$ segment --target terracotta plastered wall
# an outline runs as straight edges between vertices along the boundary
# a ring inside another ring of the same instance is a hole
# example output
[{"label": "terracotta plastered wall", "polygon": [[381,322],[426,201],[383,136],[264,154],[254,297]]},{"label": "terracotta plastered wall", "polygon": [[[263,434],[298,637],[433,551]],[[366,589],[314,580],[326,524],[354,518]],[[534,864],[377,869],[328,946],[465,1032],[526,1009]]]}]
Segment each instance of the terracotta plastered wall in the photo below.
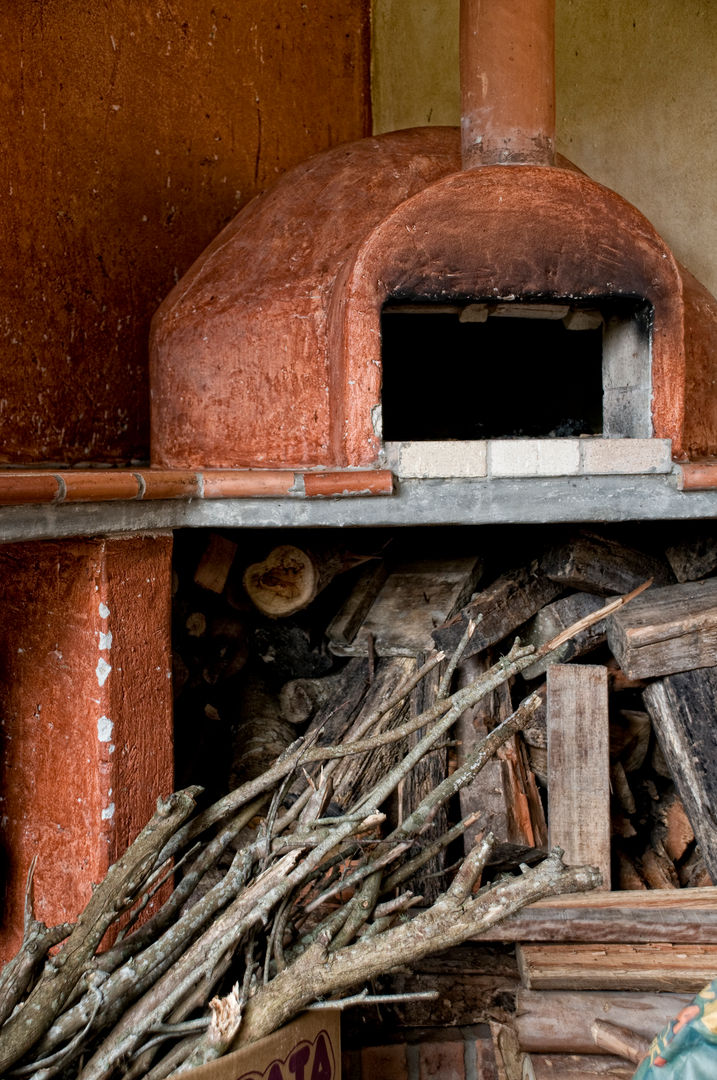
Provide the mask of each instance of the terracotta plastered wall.
[{"label": "terracotta plastered wall", "polygon": [[[717,294],[717,135],[717,5],[713,3],[679,3],[669,0],[556,0],[557,148],[592,177],[628,198],[650,219],[678,257],[713,293]],[[425,124],[457,124],[459,119],[458,46],[459,0],[373,0],[374,32],[372,56],[375,131]]]},{"label": "terracotta plastered wall", "polygon": [[74,0],[13,0],[0,10],[1,75],[0,240],[2,247],[0,282],[0,462],[127,460],[148,456],[147,334],[151,314],[192,261],[239,208],[289,166],[337,142],[366,135],[369,122],[368,67],[369,0],[242,0],[241,4],[203,0],[78,3]]}]

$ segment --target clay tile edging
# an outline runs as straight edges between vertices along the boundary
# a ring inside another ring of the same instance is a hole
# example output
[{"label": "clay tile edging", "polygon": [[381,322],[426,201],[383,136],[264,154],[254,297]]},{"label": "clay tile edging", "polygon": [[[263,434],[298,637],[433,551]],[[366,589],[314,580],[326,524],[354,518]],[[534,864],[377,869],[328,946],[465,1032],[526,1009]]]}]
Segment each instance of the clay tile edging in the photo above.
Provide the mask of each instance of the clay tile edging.
[{"label": "clay tile edging", "polygon": [[679,466],[678,477],[678,486],[681,490],[688,491],[709,490],[717,488],[717,460],[687,463]]},{"label": "clay tile edging", "polygon": [[393,474],[388,470],[363,470],[357,471],[325,472],[304,474],[304,485],[306,497],[325,497],[371,495],[389,495],[393,493]]},{"label": "clay tile edging", "polygon": [[62,489],[58,476],[50,472],[21,472],[10,471],[0,473],[0,506],[51,503],[59,499]]},{"label": "clay tile edging", "polygon": [[263,497],[289,495],[295,483],[295,475],[294,471],[270,470],[207,470],[200,473],[202,497],[206,499]]},{"label": "clay tile edging", "polygon": [[68,470],[58,474],[64,484],[64,491],[61,502],[95,502],[117,500],[134,500],[140,495],[140,482],[138,476],[129,471],[99,470]]},{"label": "clay tile edging", "polygon": [[187,499],[199,496],[200,482],[197,473],[192,471],[139,469],[134,474],[140,482],[139,498],[143,500],[168,499]]}]

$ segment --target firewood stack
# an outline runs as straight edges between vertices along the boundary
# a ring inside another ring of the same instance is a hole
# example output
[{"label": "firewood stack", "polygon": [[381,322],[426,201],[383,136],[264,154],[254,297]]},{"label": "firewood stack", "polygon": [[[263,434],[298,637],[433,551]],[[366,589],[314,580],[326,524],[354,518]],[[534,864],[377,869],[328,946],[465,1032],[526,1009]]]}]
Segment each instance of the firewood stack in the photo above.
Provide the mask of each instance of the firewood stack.
[{"label": "firewood stack", "polygon": [[[356,533],[356,551],[298,532],[274,546],[260,535],[240,545],[228,536],[211,535],[178,582],[175,628],[178,739],[189,746],[191,767],[178,775],[186,783],[201,781],[213,794],[259,774],[298,733],[321,730],[324,742],[344,739],[366,711],[435,648],[453,651],[472,617],[480,620],[454,677],[456,687],[473,678],[509,649],[516,635],[539,648],[563,629],[594,612],[610,598],[651,580],[650,592],[619,616],[594,622],[459,720],[451,745],[436,750],[423,766],[428,784],[454,766],[531,690],[541,689],[546,701],[530,726],[501,750],[480,786],[462,791],[460,811],[480,815],[465,837],[469,846],[477,832],[489,826],[498,839],[491,860],[499,866],[534,860],[560,832],[566,851],[600,866],[607,888],[637,890],[706,886],[717,872],[717,847],[712,835],[709,729],[704,727],[698,776],[685,751],[702,716],[709,718],[714,692],[710,670],[717,662],[717,633],[712,626],[717,597],[711,575],[717,566],[717,546],[708,531],[682,527],[642,548],[604,531],[534,532],[503,555],[503,543],[476,534],[473,552],[465,538],[444,532],[445,558],[431,539],[429,558],[403,537]],[[590,842],[584,851],[574,833],[580,815],[591,821]],[[441,886],[436,861],[425,871],[428,896]],[[593,761],[579,776],[577,800],[572,754]],[[575,693],[583,705],[580,737],[575,734]],[[546,675],[554,664],[568,665],[567,673]],[[573,731],[573,750],[565,745],[563,728]],[[414,698],[409,707],[415,712],[426,704]],[[216,759],[229,767],[223,776]]]}]

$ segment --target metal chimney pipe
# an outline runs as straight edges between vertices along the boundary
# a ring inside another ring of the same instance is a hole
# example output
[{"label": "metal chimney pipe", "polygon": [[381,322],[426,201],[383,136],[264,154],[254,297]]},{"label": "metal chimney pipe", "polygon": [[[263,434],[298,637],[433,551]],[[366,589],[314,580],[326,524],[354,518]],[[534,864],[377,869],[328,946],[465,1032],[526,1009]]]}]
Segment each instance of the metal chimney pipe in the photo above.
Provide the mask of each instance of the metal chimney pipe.
[{"label": "metal chimney pipe", "polygon": [[554,165],[555,143],[554,0],[460,0],[460,51],[462,118],[462,160],[464,169],[497,164]]}]

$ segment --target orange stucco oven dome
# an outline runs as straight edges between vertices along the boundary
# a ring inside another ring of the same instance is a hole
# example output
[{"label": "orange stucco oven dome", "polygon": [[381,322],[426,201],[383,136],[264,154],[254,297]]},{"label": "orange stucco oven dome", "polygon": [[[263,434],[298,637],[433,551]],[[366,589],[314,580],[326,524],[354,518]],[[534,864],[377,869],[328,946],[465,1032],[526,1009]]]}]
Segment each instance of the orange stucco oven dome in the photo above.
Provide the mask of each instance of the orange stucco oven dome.
[{"label": "orange stucco oven dome", "polygon": [[[151,333],[152,463],[164,467],[366,467],[381,461],[382,313],[385,303],[557,302],[597,307],[635,301],[649,311],[649,334],[637,350],[628,336],[603,359],[603,395],[613,413],[606,434],[671,439],[675,459],[717,454],[717,395],[714,390],[717,343],[717,303],[676,261],[653,227],[635,208],[564,161],[555,165],[552,131],[551,0],[493,0],[490,6],[464,0],[462,11],[463,129],[430,128],[401,131],[339,147],[298,166],[246,207],[199,258],[157,311]],[[509,51],[524,68],[520,94],[515,94],[515,70],[504,62]],[[524,98],[543,106],[525,116]],[[533,42],[544,41],[537,62]]]}]

